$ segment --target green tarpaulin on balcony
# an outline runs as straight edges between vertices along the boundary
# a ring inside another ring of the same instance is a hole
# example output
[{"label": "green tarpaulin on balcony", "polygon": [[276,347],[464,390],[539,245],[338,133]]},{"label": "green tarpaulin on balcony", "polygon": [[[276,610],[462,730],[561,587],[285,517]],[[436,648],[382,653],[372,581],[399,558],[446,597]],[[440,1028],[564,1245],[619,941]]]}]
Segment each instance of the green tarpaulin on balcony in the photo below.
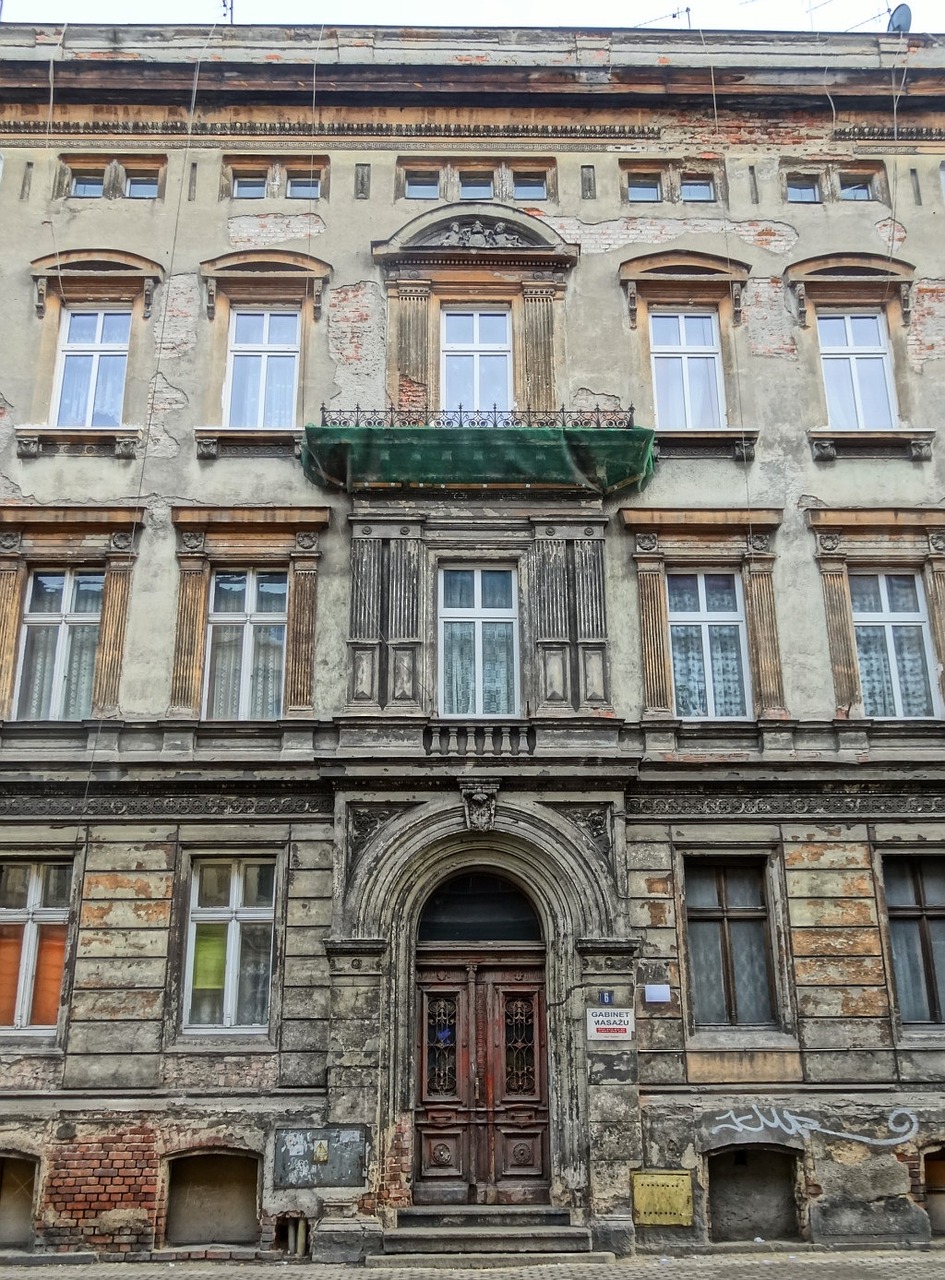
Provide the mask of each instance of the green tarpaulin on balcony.
[{"label": "green tarpaulin on balcony", "polygon": [[607,493],[634,485],[644,487],[652,473],[654,431],[642,428],[475,427],[443,428],[433,427],[329,426],[308,425],[301,458],[306,475],[315,483],[352,491],[395,488],[546,489]]}]

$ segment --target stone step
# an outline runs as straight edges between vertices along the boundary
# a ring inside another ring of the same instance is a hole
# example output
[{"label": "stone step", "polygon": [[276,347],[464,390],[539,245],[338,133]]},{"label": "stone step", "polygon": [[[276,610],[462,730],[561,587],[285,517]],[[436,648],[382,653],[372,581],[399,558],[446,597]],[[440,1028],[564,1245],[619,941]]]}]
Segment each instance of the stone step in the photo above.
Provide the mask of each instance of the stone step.
[{"label": "stone step", "polygon": [[613,1264],[616,1260],[614,1253],[590,1251],[587,1252],[523,1253],[518,1252],[496,1253],[473,1252],[459,1253],[373,1254],[364,1258],[364,1267],[370,1269],[399,1269],[420,1268],[449,1270],[472,1269],[506,1269],[540,1265],[588,1265]]},{"label": "stone step", "polygon": [[428,1205],[402,1208],[397,1211],[397,1226],[406,1228],[429,1227],[474,1227],[487,1229],[528,1226],[571,1227],[571,1217],[569,1209],[544,1205],[500,1205],[496,1206],[474,1205]]},{"label": "stone step", "polygon": [[591,1247],[590,1233],[586,1228],[565,1226],[523,1226],[512,1227],[451,1226],[421,1227],[401,1227],[384,1233],[383,1249],[384,1255],[422,1253],[532,1253],[590,1252]]}]

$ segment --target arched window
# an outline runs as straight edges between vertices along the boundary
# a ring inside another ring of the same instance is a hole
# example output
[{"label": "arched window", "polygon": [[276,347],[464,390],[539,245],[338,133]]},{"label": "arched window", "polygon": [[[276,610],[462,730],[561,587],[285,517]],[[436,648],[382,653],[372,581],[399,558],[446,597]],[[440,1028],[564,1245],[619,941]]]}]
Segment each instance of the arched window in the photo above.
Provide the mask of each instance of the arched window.
[{"label": "arched window", "polygon": [[418,941],[422,943],[517,942],[538,943],[542,941],[541,925],[534,908],[524,893],[509,882],[491,873],[466,872],[445,882],[433,891],[424,908],[419,926]]}]

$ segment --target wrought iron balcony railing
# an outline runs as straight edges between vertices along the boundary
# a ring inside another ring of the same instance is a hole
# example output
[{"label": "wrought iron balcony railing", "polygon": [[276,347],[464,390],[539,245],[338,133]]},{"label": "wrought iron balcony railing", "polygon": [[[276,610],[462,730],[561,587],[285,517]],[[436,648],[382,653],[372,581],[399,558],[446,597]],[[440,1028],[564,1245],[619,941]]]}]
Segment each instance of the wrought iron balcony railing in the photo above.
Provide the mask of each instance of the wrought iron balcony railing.
[{"label": "wrought iron balcony railing", "polygon": [[321,407],[321,427],[406,428],[428,427],[450,429],[552,428],[559,429],[628,429],[634,427],[634,408],[624,409],[569,409],[563,406],[556,410],[516,409],[509,410],[491,409],[441,409],[437,410],[397,409],[392,405],[386,408],[365,409],[358,405],[351,409],[328,408],[324,403]]}]

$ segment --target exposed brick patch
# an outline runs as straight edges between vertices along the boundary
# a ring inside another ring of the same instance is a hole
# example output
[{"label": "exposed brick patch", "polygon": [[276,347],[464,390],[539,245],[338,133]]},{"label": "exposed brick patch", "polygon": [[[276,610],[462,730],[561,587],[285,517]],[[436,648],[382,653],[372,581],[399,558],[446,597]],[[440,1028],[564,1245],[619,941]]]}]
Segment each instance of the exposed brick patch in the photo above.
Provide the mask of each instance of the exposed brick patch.
[{"label": "exposed brick patch", "polygon": [[905,242],[907,234],[905,227],[890,216],[879,221],[875,225],[875,229],[881,240],[886,251],[891,253],[899,250]]},{"label": "exposed brick patch", "polygon": [[405,411],[412,411],[418,414],[418,418],[422,417],[426,410],[429,403],[428,387],[402,374],[401,373],[398,384],[398,409]]},{"label": "exposed brick patch", "polygon": [[281,243],[304,240],[322,234],[325,230],[325,223],[319,215],[311,213],[288,214],[272,213],[256,215],[239,215],[228,218],[228,234],[230,243],[235,249],[264,248]]},{"label": "exposed brick patch", "polygon": [[166,1055],[163,1072],[164,1083],[167,1088],[194,1090],[228,1088],[249,1088],[262,1091],[278,1088],[279,1076],[277,1054],[229,1055]]},{"label": "exposed brick patch", "polygon": [[745,285],[743,291],[743,311],[751,353],[757,355],[798,359],[793,318],[786,305],[784,285],[779,277],[766,278],[752,278]]},{"label": "exposed brick patch", "polygon": [[619,410],[621,405],[619,396],[603,392],[596,392],[587,387],[580,387],[572,394],[570,402],[572,409],[580,411],[590,411],[595,409],[608,410]]},{"label": "exposed brick patch", "polygon": [[914,286],[911,324],[905,334],[910,364],[914,371],[921,372],[926,360],[941,358],[945,352],[945,279],[923,279]]},{"label": "exposed brick patch", "polygon": [[782,256],[790,252],[798,241],[798,232],[789,224],[760,219],[740,221],[708,217],[672,218],[661,219],[631,216],[597,223],[587,223],[572,217],[556,218],[545,217],[545,221],[562,235],[566,241],[579,244],[584,254],[597,254],[641,244],[651,247],[662,245],[686,235],[726,235]]},{"label": "exposed brick patch", "polygon": [[330,290],[328,304],[328,351],[335,364],[336,397],[342,407],[352,407],[356,404],[372,408],[386,403],[385,379],[386,365],[386,313],[384,300],[378,285],[368,280]]},{"label": "exposed brick patch", "polygon": [[187,355],[196,346],[197,326],[200,310],[199,282],[193,274],[173,275],[159,291],[152,323],[155,343],[155,354],[158,362]]},{"label": "exposed brick patch", "polygon": [[389,1132],[384,1155],[380,1186],[378,1192],[377,1203],[394,1207],[412,1204],[412,1195],[410,1185],[413,1163],[413,1151],[414,1129],[412,1117],[408,1115],[401,1118]]}]

